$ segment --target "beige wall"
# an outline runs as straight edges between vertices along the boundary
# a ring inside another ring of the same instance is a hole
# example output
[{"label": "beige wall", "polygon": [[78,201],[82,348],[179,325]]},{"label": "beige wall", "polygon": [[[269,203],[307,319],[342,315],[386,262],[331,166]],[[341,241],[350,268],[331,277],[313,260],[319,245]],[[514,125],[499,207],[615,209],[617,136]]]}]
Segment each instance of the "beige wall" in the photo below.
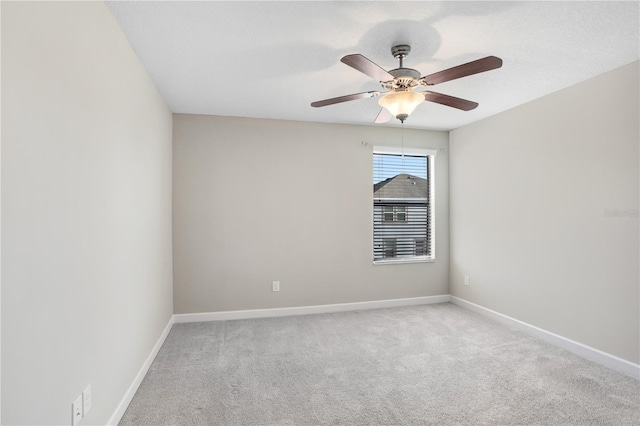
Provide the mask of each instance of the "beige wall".
[{"label": "beige wall", "polygon": [[[448,294],[448,168],[448,133],[405,129],[405,146],[442,148],[436,157],[436,262],[401,265],[372,265],[372,145],[401,145],[400,128],[388,128],[186,115],[174,115],[174,199],[174,313],[187,313],[310,305]],[[271,291],[272,280],[281,280],[281,292]]]},{"label": "beige wall", "polygon": [[36,3],[2,1],[2,424],[71,424],[71,403],[89,383],[93,389],[93,407],[81,424],[106,424],[172,315],[171,204],[171,114],[103,2]]},{"label": "beige wall", "polygon": [[[487,119],[451,132],[451,293],[499,312],[636,363],[640,362],[639,273],[639,229],[637,216],[607,217],[606,210],[624,211],[639,208],[639,74],[637,62]],[[470,275],[470,287],[463,286],[464,274]]]}]

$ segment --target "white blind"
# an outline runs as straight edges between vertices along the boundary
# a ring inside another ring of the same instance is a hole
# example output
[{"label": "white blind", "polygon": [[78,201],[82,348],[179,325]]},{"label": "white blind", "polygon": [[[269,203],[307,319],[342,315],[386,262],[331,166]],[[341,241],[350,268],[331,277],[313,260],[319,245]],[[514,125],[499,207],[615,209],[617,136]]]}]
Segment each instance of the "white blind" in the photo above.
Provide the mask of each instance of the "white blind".
[{"label": "white blind", "polygon": [[426,155],[406,155],[373,153],[373,185],[374,261],[386,261],[431,258],[431,216],[429,170],[430,157]]}]

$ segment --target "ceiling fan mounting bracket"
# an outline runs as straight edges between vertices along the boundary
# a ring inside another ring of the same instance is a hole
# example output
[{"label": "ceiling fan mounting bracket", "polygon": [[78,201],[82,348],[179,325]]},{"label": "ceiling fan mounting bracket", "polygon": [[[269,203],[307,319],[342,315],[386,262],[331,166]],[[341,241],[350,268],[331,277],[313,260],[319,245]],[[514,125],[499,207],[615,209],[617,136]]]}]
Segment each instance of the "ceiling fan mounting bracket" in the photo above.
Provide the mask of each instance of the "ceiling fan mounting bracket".
[{"label": "ceiling fan mounting bracket", "polygon": [[394,58],[401,60],[407,57],[411,50],[411,46],[403,44],[402,45],[398,45],[394,46],[391,48],[391,52]]}]

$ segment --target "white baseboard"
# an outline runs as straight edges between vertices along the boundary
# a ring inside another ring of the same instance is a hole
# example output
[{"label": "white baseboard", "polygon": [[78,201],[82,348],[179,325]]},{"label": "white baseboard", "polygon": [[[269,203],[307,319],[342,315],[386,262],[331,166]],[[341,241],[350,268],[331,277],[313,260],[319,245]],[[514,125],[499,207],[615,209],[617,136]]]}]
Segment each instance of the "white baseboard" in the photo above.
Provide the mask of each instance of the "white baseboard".
[{"label": "white baseboard", "polygon": [[107,424],[110,426],[117,426],[120,421],[148,371],[152,363],[169,333],[174,322],[174,318],[173,314],[162,333],[134,379]]},{"label": "white baseboard", "polygon": [[449,302],[449,295],[432,296],[374,301],[372,301],[308,306],[250,310],[230,311],[184,314],[174,314],[174,319],[175,323],[180,323],[214,321],[288,316],[362,310],[430,304]]},{"label": "white baseboard", "polygon": [[557,346],[569,351],[581,357],[600,364],[627,375],[636,379],[640,379],[640,365],[631,362],[583,344],[537,327],[513,318],[476,304],[454,296],[450,296],[450,302],[459,306],[491,318],[511,327],[519,330],[529,335]]}]

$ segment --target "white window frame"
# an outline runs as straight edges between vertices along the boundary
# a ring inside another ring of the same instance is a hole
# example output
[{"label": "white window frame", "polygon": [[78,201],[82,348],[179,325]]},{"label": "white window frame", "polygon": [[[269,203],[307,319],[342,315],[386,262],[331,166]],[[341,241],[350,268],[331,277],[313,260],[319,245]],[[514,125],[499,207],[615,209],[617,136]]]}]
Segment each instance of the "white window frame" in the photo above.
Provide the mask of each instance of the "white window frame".
[{"label": "white window frame", "polygon": [[[429,204],[429,223],[430,229],[428,233],[430,237],[427,241],[431,255],[427,256],[417,256],[410,258],[384,258],[372,261],[374,265],[404,264],[413,263],[430,263],[435,262],[436,258],[435,231],[435,225],[436,221],[435,214],[435,176],[437,149],[429,149],[409,147],[385,146],[373,146],[373,150],[371,155],[378,154],[421,156],[428,157]],[[371,228],[372,236],[371,240],[373,244],[373,225]],[[373,207],[372,209],[372,224],[373,222]],[[371,253],[373,253],[373,245],[371,247]]]}]

